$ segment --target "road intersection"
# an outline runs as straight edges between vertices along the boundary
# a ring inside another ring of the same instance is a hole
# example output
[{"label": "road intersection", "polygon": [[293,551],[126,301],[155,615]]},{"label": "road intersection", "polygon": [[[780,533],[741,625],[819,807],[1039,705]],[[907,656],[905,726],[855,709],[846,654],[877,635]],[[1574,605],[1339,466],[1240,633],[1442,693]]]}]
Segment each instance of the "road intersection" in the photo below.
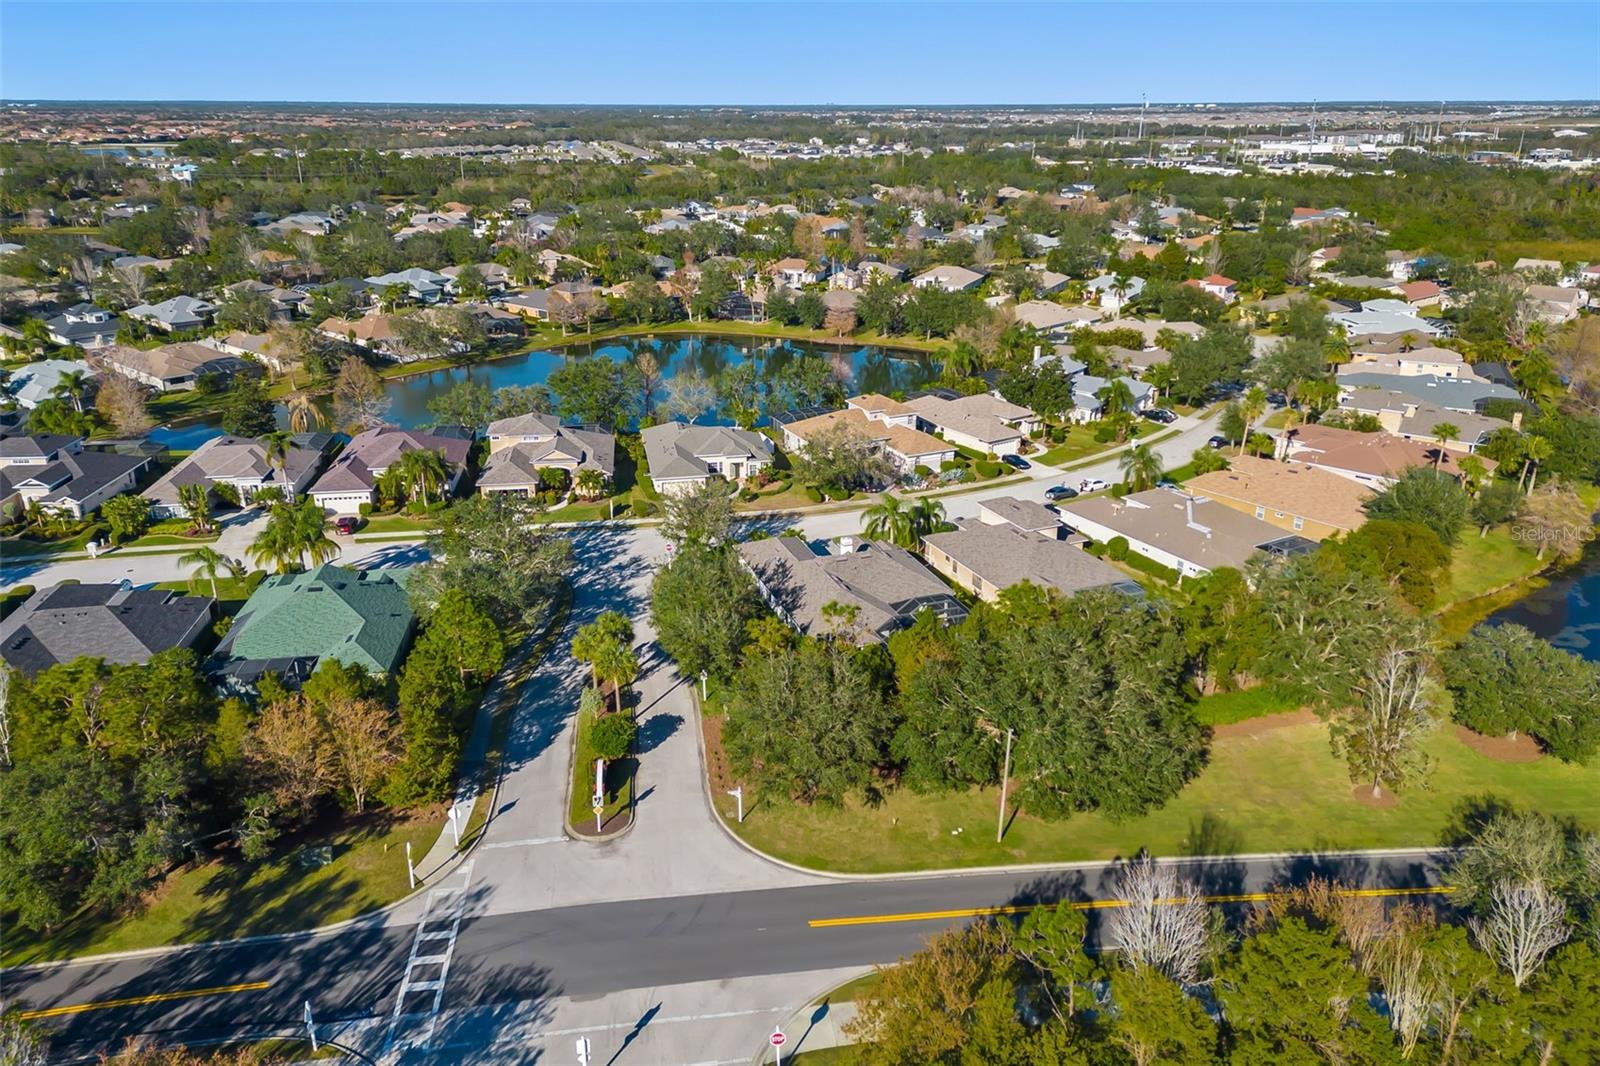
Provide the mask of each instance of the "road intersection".
[{"label": "road intersection", "polygon": [[[1089,908],[1092,930],[1112,893],[1113,863],[1089,863],[1043,869],[846,879],[804,872],[766,860],[737,843],[715,817],[706,796],[697,710],[690,687],[654,644],[647,611],[648,582],[667,551],[659,532],[646,525],[590,524],[574,528],[574,607],[554,650],[522,690],[490,823],[467,859],[440,868],[421,892],[385,910],[329,930],[20,968],[4,974],[5,995],[54,1030],[61,1054],[91,1056],[141,1032],[188,1042],[297,1030],[310,1003],[322,1033],[381,1062],[565,1061],[580,1034],[612,1063],[748,1062],[766,1032],[820,992],[859,971],[916,950],[930,932],[977,917],[1065,899]],[[603,843],[572,842],[564,831],[572,719],[584,673],[566,650],[574,629],[608,608],[633,617],[640,661],[641,780],[636,829]],[[1386,892],[1430,892],[1438,882],[1437,854],[1409,853],[1180,859],[1189,876],[1221,905],[1243,905],[1274,886],[1297,883],[1314,873]],[[141,582],[180,579],[174,555],[111,557],[0,569],[5,583],[129,578]],[[982,500],[1008,494],[1039,500],[1048,484],[1117,475],[1116,458],[1101,458],[1068,475],[1036,464],[1026,478],[941,498],[949,518],[972,516]],[[394,565],[419,557],[416,543],[344,543],[341,560],[363,567]],[[1169,467],[1183,462],[1212,432],[1209,420],[1190,418],[1156,447]],[[861,510],[804,515],[803,531],[817,541],[860,530]],[[829,1031],[840,1019],[838,1010],[807,1021]]]}]

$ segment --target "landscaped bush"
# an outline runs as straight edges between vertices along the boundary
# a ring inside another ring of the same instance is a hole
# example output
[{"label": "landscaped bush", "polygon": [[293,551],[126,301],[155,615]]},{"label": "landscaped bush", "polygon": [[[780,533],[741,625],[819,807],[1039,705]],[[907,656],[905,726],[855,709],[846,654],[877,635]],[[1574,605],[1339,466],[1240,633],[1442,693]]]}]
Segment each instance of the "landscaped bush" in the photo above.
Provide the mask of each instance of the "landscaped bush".
[{"label": "landscaped bush", "polygon": [[917,464],[914,469],[914,476],[920,480],[925,479],[932,476],[933,472],[931,468],[923,464]]},{"label": "landscaped bush", "polygon": [[1101,425],[1096,427],[1093,435],[1094,439],[1097,443],[1106,443],[1112,440],[1115,435],[1114,429],[1108,425]]},{"label": "landscaped bush", "polygon": [[821,503],[824,498],[823,494],[817,487],[808,485],[804,487],[804,495],[813,503]]},{"label": "landscaped bush", "polygon": [[966,461],[959,459],[941,461],[940,472],[948,472],[954,470],[963,470],[967,468]]},{"label": "landscaped bush", "polygon": [[1118,535],[1106,543],[1106,555],[1114,561],[1123,561],[1128,558],[1130,547],[1127,538]]},{"label": "landscaped bush", "polygon": [[364,502],[359,505],[358,510],[359,516],[365,518],[370,517],[373,512],[373,504],[370,502]]},{"label": "landscaped bush", "polygon": [[1057,444],[1062,444],[1066,442],[1069,434],[1069,429],[1064,426],[1051,426],[1048,431],[1048,437],[1051,442]]},{"label": "landscaped bush", "polygon": [[1006,467],[1000,462],[985,461],[978,461],[975,465],[977,471],[981,476],[990,478],[999,476],[1005,471]]},{"label": "landscaped bush", "polygon": [[749,489],[743,489],[739,494],[740,500],[746,502],[752,502],[758,499],[759,495],[756,491]]},{"label": "landscaped bush", "polygon": [[840,501],[847,500],[850,495],[850,490],[839,486],[825,486],[822,491],[830,501]]},{"label": "landscaped bush", "polygon": [[1176,584],[1180,578],[1178,572],[1157,562],[1137,553],[1129,552],[1123,560],[1128,566],[1161,580],[1169,584]]},{"label": "landscaped bush", "polygon": [[635,497],[631,503],[632,513],[637,517],[644,518],[653,516],[657,509],[655,502],[646,499]]}]

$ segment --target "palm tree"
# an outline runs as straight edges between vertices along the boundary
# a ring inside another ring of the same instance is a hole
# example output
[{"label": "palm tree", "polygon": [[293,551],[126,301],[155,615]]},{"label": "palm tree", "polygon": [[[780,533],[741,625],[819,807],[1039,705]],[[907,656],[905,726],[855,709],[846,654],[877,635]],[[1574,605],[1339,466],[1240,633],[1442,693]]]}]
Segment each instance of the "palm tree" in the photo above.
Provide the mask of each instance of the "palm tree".
[{"label": "palm tree", "polygon": [[278,469],[281,480],[286,474],[287,455],[291,445],[291,433],[284,431],[276,431],[262,435],[260,440],[264,447],[265,457],[268,464]]},{"label": "palm tree", "polygon": [[1119,465],[1131,490],[1137,492],[1150,488],[1160,481],[1163,473],[1161,457],[1148,445],[1136,445],[1126,451],[1119,457]]},{"label": "palm tree", "polygon": [[1527,494],[1531,496],[1536,483],[1540,464],[1551,456],[1553,449],[1548,439],[1537,435],[1529,435],[1524,443],[1525,473],[1531,471],[1527,486]]},{"label": "palm tree", "polygon": [[424,504],[428,504],[430,491],[441,489],[448,479],[448,470],[441,452],[429,449],[418,449],[403,453],[393,465],[398,471],[398,477],[409,499],[420,489]]},{"label": "palm tree", "polygon": [[865,522],[864,533],[868,538],[886,540],[897,546],[906,547],[912,543],[912,519],[909,511],[903,507],[900,499],[891,494],[886,493],[880,503],[868,508],[864,513]]},{"label": "palm tree", "polygon": [[1461,431],[1459,427],[1453,423],[1446,421],[1432,425],[1431,432],[1438,442],[1434,458],[1434,469],[1438,470],[1445,454],[1445,448],[1446,442],[1457,439]]},{"label": "palm tree", "polygon": [[1482,459],[1475,455],[1469,454],[1461,458],[1458,463],[1463,484],[1471,494],[1476,495],[1487,473],[1487,468]]},{"label": "palm tree", "polygon": [[940,502],[930,497],[923,497],[909,509],[908,516],[911,528],[911,539],[915,546],[920,549],[926,536],[937,531],[943,523],[945,518],[944,508]]},{"label": "palm tree", "polygon": [[193,483],[178,485],[178,494],[180,503],[193,528],[200,532],[207,532],[211,531],[209,494],[205,484]]},{"label": "palm tree", "polygon": [[236,578],[243,576],[244,568],[240,563],[208,546],[199,546],[179,556],[178,563],[189,567],[194,571],[189,582],[191,591],[197,591],[202,579],[209,580],[212,598],[218,598],[218,578],[220,573]]},{"label": "palm tree", "polygon": [[86,369],[82,371],[68,371],[61,374],[56,385],[52,391],[52,395],[57,398],[70,400],[76,412],[83,413],[83,397],[88,389],[90,375]]},{"label": "palm tree", "polygon": [[1240,455],[1244,452],[1245,441],[1250,437],[1253,424],[1264,414],[1267,404],[1267,397],[1265,391],[1259,386],[1255,386],[1248,391],[1240,402],[1240,411],[1245,423],[1245,432],[1240,442]]},{"label": "palm tree", "polygon": [[325,417],[312,394],[303,390],[292,393],[286,404],[290,428],[294,432],[304,432],[312,425],[319,427],[325,425]]},{"label": "palm tree", "polygon": [[303,554],[298,545],[295,533],[292,509],[288,504],[278,504],[273,507],[266,525],[249,546],[247,553],[252,560],[262,567],[271,566],[278,574],[286,573],[301,560]]},{"label": "palm tree", "polygon": [[604,491],[606,483],[606,478],[603,472],[594,468],[585,468],[578,471],[575,483],[579,491],[586,497],[592,498],[600,496]]},{"label": "palm tree", "polygon": [[301,554],[309,555],[312,565],[319,565],[338,556],[341,546],[326,534],[326,516],[322,507],[307,496],[297,505],[290,505],[294,518],[295,535]]},{"label": "palm tree", "polygon": [[618,641],[603,646],[593,665],[595,675],[601,680],[611,682],[614,687],[614,711],[621,713],[621,689],[638,674],[638,660],[632,649],[625,643]]}]

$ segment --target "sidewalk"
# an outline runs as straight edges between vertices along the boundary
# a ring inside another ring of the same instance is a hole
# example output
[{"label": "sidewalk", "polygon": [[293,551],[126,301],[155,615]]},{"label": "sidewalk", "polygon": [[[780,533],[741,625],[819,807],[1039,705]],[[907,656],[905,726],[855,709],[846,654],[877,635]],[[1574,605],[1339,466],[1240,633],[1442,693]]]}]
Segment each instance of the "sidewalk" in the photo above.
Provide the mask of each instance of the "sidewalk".
[{"label": "sidewalk", "polygon": [[[500,790],[484,839],[474,851],[475,879],[482,893],[478,913],[503,913],[598,902],[801,885],[825,880],[772,865],[735,844],[715,821],[704,793],[697,715],[689,685],[654,644],[648,616],[648,590],[655,563],[665,556],[665,543],[654,529],[588,527],[575,530],[574,604],[566,629],[525,687],[507,746]],[[637,683],[640,763],[635,827],[621,837],[602,843],[575,842],[564,833],[572,745],[571,726],[587,671],[569,655],[572,632],[606,609],[621,611],[633,618],[641,673]]]}]

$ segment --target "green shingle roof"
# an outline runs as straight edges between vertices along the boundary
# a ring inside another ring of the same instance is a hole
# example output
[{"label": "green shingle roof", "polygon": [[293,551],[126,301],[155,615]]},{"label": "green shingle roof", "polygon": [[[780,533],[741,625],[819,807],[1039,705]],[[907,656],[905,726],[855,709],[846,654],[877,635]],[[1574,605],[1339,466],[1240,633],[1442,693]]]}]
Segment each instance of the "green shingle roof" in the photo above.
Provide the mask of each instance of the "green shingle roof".
[{"label": "green shingle roof", "polygon": [[415,623],[404,585],[404,570],[360,571],[328,563],[304,573],[272,576],[262,583],[245,604],[217,653],[219,658],[231,662],[308,657],[331,658],[375,672],[393,672],[398,666]]}]

